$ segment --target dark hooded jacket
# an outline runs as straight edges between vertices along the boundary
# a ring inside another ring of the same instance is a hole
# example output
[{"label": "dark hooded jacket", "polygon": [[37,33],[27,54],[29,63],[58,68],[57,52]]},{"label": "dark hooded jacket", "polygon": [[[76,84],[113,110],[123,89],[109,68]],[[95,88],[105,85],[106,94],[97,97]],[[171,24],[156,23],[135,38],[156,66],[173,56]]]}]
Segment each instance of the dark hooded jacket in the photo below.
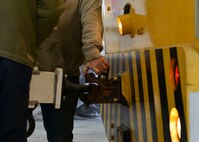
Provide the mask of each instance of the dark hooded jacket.
[{"label": "dark hooded jacket", "polygon": [[64,0],[1,0],[0,5],[0,18],[1,16],[0,25],[0,56],[7,58],[26,65],[33,68],[34,63],[34,59],[36,47],[43,40],[51,33],[53,28],[57,23],[58,18],[64,9]]}]

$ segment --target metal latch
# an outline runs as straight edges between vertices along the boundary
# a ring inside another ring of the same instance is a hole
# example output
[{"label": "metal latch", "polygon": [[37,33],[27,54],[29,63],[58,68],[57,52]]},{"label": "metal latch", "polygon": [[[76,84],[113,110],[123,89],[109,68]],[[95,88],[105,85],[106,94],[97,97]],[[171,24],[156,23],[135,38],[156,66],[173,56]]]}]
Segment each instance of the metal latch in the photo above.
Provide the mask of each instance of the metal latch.
[{"label": "metal latch", "polygon": [[87,105],[89,105],[93,103],[121,103],[126,106],[128,106],[128,104],[124,97],[122,96],[121,85],[121,79],[119,75],[111,78],[109,80],[108,78],[96,77],[95,76],[93,73],[87,73],[85,76],[85,81],[87,85],[80,85],[74,84],[67,80],[67,78],[65,79],[64,88],[70,91],[76,91],[80,92],[80,94],[79,98]]}]

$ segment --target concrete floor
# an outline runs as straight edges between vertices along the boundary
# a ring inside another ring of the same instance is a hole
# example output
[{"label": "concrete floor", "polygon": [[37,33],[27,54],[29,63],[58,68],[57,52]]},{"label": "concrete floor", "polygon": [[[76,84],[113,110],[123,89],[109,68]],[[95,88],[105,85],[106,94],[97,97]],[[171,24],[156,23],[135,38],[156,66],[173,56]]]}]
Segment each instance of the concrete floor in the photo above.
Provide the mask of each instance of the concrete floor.
[{"label": "concrete floor", "polygon": [[[105,130],[100,117],[97,117],[92,119],[79,117],[75,117],[74,128],[74,132],[73,130],[74,136],[74,142],[108,142],[107,138],[105,134]],[[40,119],[36,119],[36,127],[34,133],[28,138],[28,142],[48,142],[46,138],[46,133],[43,127],[43,122],[42,118]]]}]

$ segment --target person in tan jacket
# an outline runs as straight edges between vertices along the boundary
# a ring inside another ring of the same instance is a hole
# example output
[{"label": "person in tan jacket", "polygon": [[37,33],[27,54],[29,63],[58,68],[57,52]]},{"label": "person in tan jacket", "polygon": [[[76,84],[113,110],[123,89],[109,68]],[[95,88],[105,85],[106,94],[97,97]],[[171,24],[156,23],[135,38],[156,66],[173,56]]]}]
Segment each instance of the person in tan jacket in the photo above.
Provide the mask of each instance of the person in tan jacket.
[{"label": "person in tan jacket", "polygon": [[0,3],[0,18],[1,16],[0,25],[0,142],[27,142],[26,129],[27,117],[29,97],[29,90],[32,71],[34,64],[34,59],[36,50],[36,46],[40,44],[40,42],[46,38],[48,34],[52,32],[54,26],[56,26],[59,16],[63,12],[64,8],[63,6],[64,2],[63,0],[2,0]]},{"label": "person in tan jacket", "polygon": [[[74,83],[79,84],[79,77],[80,73],[79,68],[83,63],[84,65],[83,73],[86,73],[90,69],[99,74],[108,70],[109,68],[109,64],[105,58],[100,54],[103,48],[102,42],[103,28],[101,13],[102,0],[66,0],[66,9],[62,14],[57,25],[54,30],[48,38],[42,44],[39,48],[37,57],[39,70],[43,70],[52,71],[57,67],[61,67],[69,80]],[[75,112],[78,98],[77,92],[69,92],[68,90],[64,89],[62,94],[64,99],[62,99],[61,105],[61,109],[55,109],[53,105],[49,104],[41,104],[42,113],[44,122],[44,126],[47,132],[47,138],[49,142],[73,142],[73,133],[72,135],[74,116]]]}]

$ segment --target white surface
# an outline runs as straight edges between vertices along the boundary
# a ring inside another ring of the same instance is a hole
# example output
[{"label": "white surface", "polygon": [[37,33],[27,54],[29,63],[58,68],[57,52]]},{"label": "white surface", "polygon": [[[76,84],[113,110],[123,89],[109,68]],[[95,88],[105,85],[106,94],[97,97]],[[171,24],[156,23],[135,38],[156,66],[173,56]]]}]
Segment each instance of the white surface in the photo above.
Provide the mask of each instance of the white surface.
[{"label": "white surface", "polygon": [[190,93],[189,98],[189,105],[190,105],[189,109],[189,113],[190,129],[190,142],[198,142],[199,140],[198,127],[199,129],[199,92],[195,92],[197,93]]},{"label": "white surface", "polygon": [[36,102],[35,106],[38,103],[51,103],[55,104],[55,108],[60,108],[61,96],[62,87],[63,71],[61,68],[56,68],[55,72],[38,71],[38,74],[34,74],[33,72],[32,78],[30,84],[30,98],[29,107],[31,107],[32,103],[30,102]]}]

